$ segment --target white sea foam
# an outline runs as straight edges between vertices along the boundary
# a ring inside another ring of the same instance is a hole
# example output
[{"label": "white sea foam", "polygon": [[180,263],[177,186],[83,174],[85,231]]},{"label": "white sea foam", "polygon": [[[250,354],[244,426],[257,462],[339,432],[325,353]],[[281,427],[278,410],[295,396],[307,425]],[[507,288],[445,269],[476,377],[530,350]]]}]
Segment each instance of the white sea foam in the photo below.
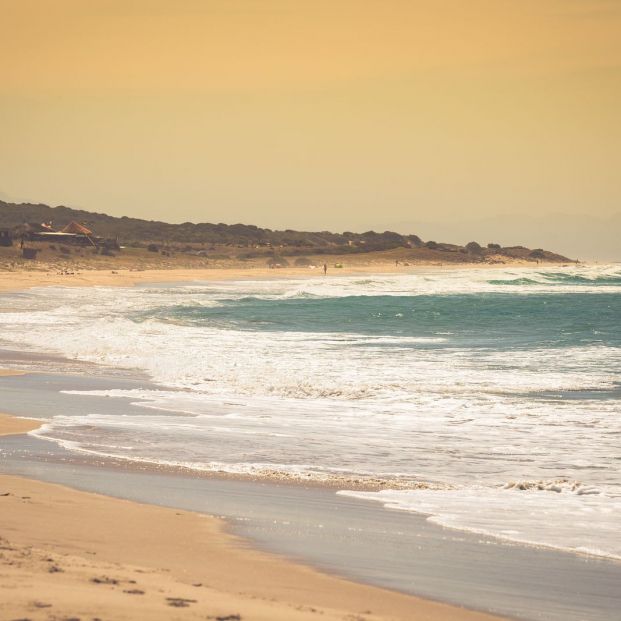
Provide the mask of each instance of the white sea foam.
[{"label": "white sea foam", "polygon": [[388,508],[410,511],[428,515],[430,521],[444,526],[523,543],[621,559],[621,539],[618,534],[621,521],[621,496],[609,497],[603,490],[568,481],[550,480],[507,485],[501,487],[471,486],[447,490],[385,490],[378,492],[342,491],[338,494],[382,502]]}]

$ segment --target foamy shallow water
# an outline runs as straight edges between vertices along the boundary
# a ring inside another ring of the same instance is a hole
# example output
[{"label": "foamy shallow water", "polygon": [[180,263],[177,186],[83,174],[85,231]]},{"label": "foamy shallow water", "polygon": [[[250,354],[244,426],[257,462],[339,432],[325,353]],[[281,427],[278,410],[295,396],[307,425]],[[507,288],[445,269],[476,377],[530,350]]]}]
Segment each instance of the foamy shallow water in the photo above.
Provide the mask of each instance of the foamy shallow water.
[{"label": "foamy shallow water", "polygon": [[621,407],[619,383],[621,364],[621,268],[607,266],[583,268],[423,271],[410,275],[218,283],[124,289],[45,289],[3,298],[0,319],[3,345],[53,351],[75,359],[147,371],[163,388],[157,391],[100,391],[110,398],[126,397],[143,406],[143,415],[114,416],[85,411],[82,417],[55,415],[38,435],[76,450],[144,462],[259,475],[278,473],[298,479],[382,478],[395,483],[416,481],[415,489],[392,489],[379,492],[344,491],[400,509],[424,513],[440,524],[513,540],[621,558]]}]

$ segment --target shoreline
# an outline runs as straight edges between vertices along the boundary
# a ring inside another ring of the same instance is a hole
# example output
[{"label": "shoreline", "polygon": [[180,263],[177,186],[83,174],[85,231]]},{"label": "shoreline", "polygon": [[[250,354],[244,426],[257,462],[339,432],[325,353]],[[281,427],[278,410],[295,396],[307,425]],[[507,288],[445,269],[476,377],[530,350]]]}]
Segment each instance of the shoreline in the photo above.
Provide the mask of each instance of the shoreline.
[{"label": "shoreline", "polygon": [[[228,533],[223,520],[209,515],[129,501],[12,475],[0,474],[3,534],[0,538],[4,553],[0,560],[4,588],[11,589],[11,598],[0,605],[0,613],[8,617],[26,614],[35,621],[65,616],[102,616],[112,621],[145,615],[153,619],[206,618],[308,621],[320,616],[328,621],[347,618],[371,621],[407,620],[414,617],[431,621],[500,621],[500,617],[360,583],[353,582],[251,547],[244,539]],[[172,617],[171,607],[185,609]]]},{"label": "shoreline", "polygon": [[27,433],[36,430],[41,426],[41,422],[34,419],[22,418],[0,413],[0,436],[17,435]]},{"label": "shoreline", "polygon": [[[130,473],[159,474],[175,477],[212,480],[222,482],[237,482],[258,485],[265,483],[301,489],[317,489],[343,492],[348,497],[350,491],[374,492],[384,490],[430,489],[430,487],[447,488],[445,484],[411,480],[397,481],[340,477],[308,479],[281,472],[277,472],[261,474],[228,472],[223,470],[199,470],[188,467],[163,464],[88,452],[73,448],[68,450],[74,455],[72,463],[91,467],[95,461],[107,469]],[[501,544],[514,545],[541,550],[548,550],[572,555],[581,558],[607,561],[621,564],[621,558],[589,551],[568,549],[554,545],[508,538],[485,532],[450,526],[450,530],[487,537]],[[42,420],[4,414],[0,413],[0,436],[25,434],[38,429],[46,423]],[[55,440],[33,434],[37,439],[58,444]],[[425,513],[413,511],[417,516]]]},{"label": "shoreline", "polygon": [[[579,620],[578,610],[596,612],[588,618],[607,621],[615,617],[604,612],[611,604],[603,604],[620,576],[619,565],[530,546],[517,546],[428,524],[424,517],[386,509],[375,504],[333,495],[333,491],[324,487],[191,476],[180,473],[112,469],[99,460],[77,462],[66,449],[45,447],[48,443],[30,434],[3,438],[1,453],[4,458],[3,473],[69,488],[131,503],[190,511],[198,515],[213,516],[249,548],[292,563],[337,579],[412,596],[425,602],[441,602],[458,610],[485,610],[504,618],[527,619],[544,618],[556,621]],[[69,397],[46,399],[59,388],[54,381],[50,389],[45,375],[26,373],[26,377],[10,380],[13,386],[40,386],[42,400],[28,388],[22,394],[28,403],[32,395],[39,404],[31,415],[44,416],[46,403],[63,409]],[[576,615],[568,617],[562,612],[569,601],[575,606]],[[414,607],[403,617],[390,616],[386,619],[410,618],[421,613]],[[15,413],[18,417],[28,416],[28,410],[21,406]],[[586,602],[581,594],[585,588],[594,593]],[[437,620],[463,618],[450,613]],[[357,612],[352,618],[377,619]],[[50,618],[29,616],[34,621]],[[77,407],[90,407],[87,401]],[[22,524],[30,523],[26,515]],[[554,576],[565,576],[560,582]]]},{"label": "shoreline", "polygon": [[[240,619],[308,621],[320,615],[326,620],[361,619],[368,621],[406,621],[413,616],[430,621],[502,621],[502,617],[349,580],[254,547],[252,542],[230,533],[226,521],[213,515],[157,506],[83,491],[36,479],[0,473],[0,501],[8,511],[2,511],[0,544],[5,552],[0,558],[3,587],[11,589],[11,603],[0,603],[0,613],[16,617],[28,613],[33,620],[56,618],[56,614],[102,616],[113,621],[149,611],[149,619],[170,619],[171,608],[183,607],[185,614],[175,618],[201,619],[209,611],[212,619]],[[43,421],[0,413],[0,436],[22,435],[41,427]],[[0,368],[0,377],[21,376],[26,372]],[[178,525],[181,517],[185,524],[181,551]],[[107,597],[96,604],[97,597],[104,589]],[[36,584],[37,600],[32,600],[32,584]],[[150,523],[148,534],[141,526]],[[46,615],[49,608],[55,617]],[[206,564],[199,558],[210,558]]]},{"label": "shoreline", "polygon": [[[231,472],[224,470],[202,470],[180,465],[162,464],[151,461],[142,461],[130,458],[126,459],[116,456],[92,453],[78,449],[71,449],[76,456],[84,456],[84,463],[89,463],[93,459],[103,460],[108,468],[137,472],[166,473],[176,475],[255,483],[268,481],[277,484],[338,490],[345,488],[358,491],[379,491],[383,489],[416,489],[421,486],[428,487],[435,484],[425,481],[410,479],[391,480],[378,477],[345,474],[338,476],[334,473],[324,478],[307,477],[277,470],[266,470],[259,472]],[[37,430],[46,423],[40,419],[32,419],[25,416],[14,416],[0,412],[0,436],[26,433]],[[0,368],[0,377],[21,376],[37,372]],[[152,384],[155,387],[168,388],[164,385]],[[47,438],[42,438],[46,441],[56,442]],[[76,462],[83,461],[76,458]]]},{"label": "shoreline", "polygon": [[[143,284],[156,283],[206,281],[251,280],[323,277],[322,270],[297,267],[270,269],[263,266],[247,267],[179,268],[163,269],[110,269],[84,270],[73,273],[60,273],[51,267],[47,269],[6,271],[0,271],[0,293],[5,293],[43,286],[86,287],[90,286],[129,287]],[[341,268],[329,268],[327,278],[358,275],[414,273],[419,270],[467,270],[525,268],[540,269],[547,266],[556,266],[560,267],[573,264],[547,262],[543,264],[535,264],[531,261],[514,261],[500,264],[496,263],[414,263],[398,266],[386,260],[382,261],[345,265]]]},{"label": "shoreline", "polygon": [[[23,417],[18,417],[0,412],[0,436],[17,435],[27,433],[35,430],[41,427],[41,421],[36,419],[31,419]],[[17,370],[0,368],[0,377],[6,377],[21,376],[26,374],[26,372]]]}]

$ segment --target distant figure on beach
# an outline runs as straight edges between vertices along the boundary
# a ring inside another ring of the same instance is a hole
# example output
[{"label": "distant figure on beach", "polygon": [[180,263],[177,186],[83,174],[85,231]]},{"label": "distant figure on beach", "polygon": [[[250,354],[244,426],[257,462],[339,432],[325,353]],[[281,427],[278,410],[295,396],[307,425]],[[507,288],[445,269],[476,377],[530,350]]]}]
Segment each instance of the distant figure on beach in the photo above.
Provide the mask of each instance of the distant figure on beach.
[{"label": "distant figure on beach", "polygon": [[327,265],[328,264],[324,263],[323,266],[324,275],[328,274],[327,273]]}]

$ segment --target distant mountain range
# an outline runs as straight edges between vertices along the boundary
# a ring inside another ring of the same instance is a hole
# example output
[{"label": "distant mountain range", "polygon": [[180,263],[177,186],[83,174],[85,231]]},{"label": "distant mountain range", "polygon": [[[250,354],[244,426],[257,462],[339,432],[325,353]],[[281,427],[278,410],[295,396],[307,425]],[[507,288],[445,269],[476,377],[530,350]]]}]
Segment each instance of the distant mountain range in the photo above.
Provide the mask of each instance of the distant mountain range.
[{"label": "distant mountain range", "polygon": [[502,255],[522,259],[526,258],[559,261],[568,261],[567,257],[539,249],[531,250],[523,246],[502,247],[498,244],[480,245],[473,241],[463,246],[429,240],[425,242],[416,234],[402,234],[390,231],[355,233],[351,232],[335,233],[327,231],[313,232],[289,230],[273,230],[245,224],[182,223],[176,224],[125,217],[118,217],[60,206],[54,208],[44,204],[17,204],[0,201],[0,229],[21,230],[28,224],[35,226],[49,222],[55,230],[60,230],[72,221],[85,225],[97,235],[106,238],[118,238],[123,245],[144,246],[151,243],[174,244],[226,245],[248,248],[279,247],[281,254],[370,252],[404,247],[420,249],[430,256],[421,258],[454,260],[458,261],[482,259],[487,256]]}]

